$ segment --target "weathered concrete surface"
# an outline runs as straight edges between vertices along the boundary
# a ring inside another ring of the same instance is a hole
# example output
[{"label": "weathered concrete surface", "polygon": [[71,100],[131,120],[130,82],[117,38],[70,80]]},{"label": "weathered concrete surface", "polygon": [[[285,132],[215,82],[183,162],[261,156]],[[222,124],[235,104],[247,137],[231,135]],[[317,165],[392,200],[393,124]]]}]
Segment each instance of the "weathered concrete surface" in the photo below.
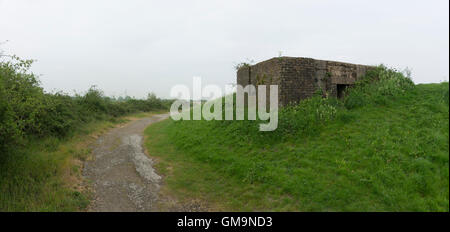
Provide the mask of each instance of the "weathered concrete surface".
[{"label": "weathered concrete surface", "polygon": [[143,146],[143,132],[146,127],[152,123],[168,118],[169,114],[163,114],[140,119],[131,122],[121,127],[115,128],[111,130],[106,134],[100,137],[94,147],[92,156],[93,160],[85,163],[83,174],[92,185],[94,197],[88,211],[100,212],[111,211],[116,212],[157,211],[158,194],[161,184],[161,178],[155,171],[153,167],[154,161],[145,154]]},{"label": "weathered concrete surface", "polygon": [[[319,91],[325,96],[339,97],[339,87],[352,85],[357,81],[361,79],[368,70],[373,68],[373,66],[355,64],[298,57],[277,57],[249,66],[244,66],[237,71],[237,84],[244,86],[251,85],[257,86],[260,85],[266,85],[266,92],[269,93],[269,85],[279,85],[278,94],[279,104],[283,106],[303,100],[312,96]],[[266,102],[270,99],[268,95]]]}]

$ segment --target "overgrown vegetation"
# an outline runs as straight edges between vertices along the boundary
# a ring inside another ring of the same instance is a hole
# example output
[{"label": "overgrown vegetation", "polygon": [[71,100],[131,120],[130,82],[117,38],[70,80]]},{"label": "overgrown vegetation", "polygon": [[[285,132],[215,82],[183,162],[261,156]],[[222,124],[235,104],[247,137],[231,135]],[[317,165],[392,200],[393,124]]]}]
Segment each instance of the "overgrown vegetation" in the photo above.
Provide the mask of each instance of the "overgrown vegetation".
[{"label": "overgrown vegetation", "polygon": [[421,85],[414,86],[407,72],[403,73],[381,66],[367,73],[366,78],[348,91],[344,100],[317,96],[280,110],[278,129],[272,132],[258,132],[258,121],[165,121],[151,126],[146,130],[149,153],[160,158],[159,171],[167,177],[167,192],[173,193],[182,200],[203,199],[219,209],[235,210],[292,211],[449,211],[449,122],[448,83]]},{"label": "overgrown vegetation", "polygon": [[69,135],[75,131],[80,125],[96,120],[107,120],[128,114],[138,112],[145,112],[153,110],[167,109],[171,101],[158,99],[154,94],[149,94],[147,99],[143,100],[128,97],[119,99],[114,99],[103,95],[102,91],[93,86],[83,95],[70,96],[63,93],[46,93],[40,85],[38,80],[34,74],[28,72],[33,60],[22,60],[14,56],[12,60],[0,62],[0,147],[3,157],[11,146],[16,146],[31,137],[44,138],[49,136],[64,137]]},{"label": "overgrown vegetation", "polygon": [[61,92],[55,93],[48,93],[44,91],[35,75],[29,71],[33,60],[22,60],[15,56],[8,57],[0,61],[0,211],[8,210],[17,211],[55,211],[68,210],[72,211],[86,204],[86,198],[80,192],[68,187],[66,183],[61,179],[64,173],[70,172],[75,166],[69,164],[74,156],[79,153],[78,145],[72,143],[74,139],[82,140],[79,136],[95,131],[95,128],[103,128],[119,121],[119,117],[133,113],[142,112],[167,110],[172,101],[159,99],[153,94],[149,94],[147,99],[137,99],[128,97],[119,99],[107,97],[96,87],[92,87],[83,95],[70,96]]}]

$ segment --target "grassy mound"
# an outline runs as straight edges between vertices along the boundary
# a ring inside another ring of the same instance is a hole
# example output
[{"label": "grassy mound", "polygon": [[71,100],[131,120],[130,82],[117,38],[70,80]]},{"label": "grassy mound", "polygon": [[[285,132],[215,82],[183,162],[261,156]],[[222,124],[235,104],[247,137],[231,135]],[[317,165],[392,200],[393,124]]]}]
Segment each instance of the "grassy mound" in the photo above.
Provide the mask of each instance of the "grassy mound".
[{"label": "grassy mound", "polygon": [[150,126],[146,131],[147,136],[146,145],[151,155],[159,158],[158,170],[166,177],[167,183],[165,191],[176,196],[182,201],[193,199],[204,199],[213,209],[266,211],[449,211],[449,120],[448,83],[420,85],[415,86],[408,77],[396,71],[381,66],[366,75],[365,80],[349,90],[344,100],[315,97],[295,105],[283,108],[279,113],[279,128],[272,132],[258,132],[258,121],[175,121],[169,120]]}]

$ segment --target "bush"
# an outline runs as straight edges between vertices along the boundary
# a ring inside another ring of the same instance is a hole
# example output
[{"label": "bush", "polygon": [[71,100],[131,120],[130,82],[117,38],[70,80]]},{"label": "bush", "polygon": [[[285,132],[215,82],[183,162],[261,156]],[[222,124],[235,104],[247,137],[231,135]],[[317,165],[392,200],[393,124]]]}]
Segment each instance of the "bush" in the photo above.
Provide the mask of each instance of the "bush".
[{"label": "bush", "polygon": [[[6,149],[17,141],[20,136],[20,130],[18,130],[17,124],[14,122],[13,115],[11,111],[10,106],[7,101],[6,95],[3,83],[0,78],[0,154],[5,152]],[[0,77],[1,79],[1,74]]]},{"label": "bush", "polygon": [[85,95],[80,97],[80,104],[84,107],[86,111],[91,112],[95,114],[102,114],[107,113],[107,101],[104,96],[102,91],[97,89],[96,86],[92,86],[87,92]]}]

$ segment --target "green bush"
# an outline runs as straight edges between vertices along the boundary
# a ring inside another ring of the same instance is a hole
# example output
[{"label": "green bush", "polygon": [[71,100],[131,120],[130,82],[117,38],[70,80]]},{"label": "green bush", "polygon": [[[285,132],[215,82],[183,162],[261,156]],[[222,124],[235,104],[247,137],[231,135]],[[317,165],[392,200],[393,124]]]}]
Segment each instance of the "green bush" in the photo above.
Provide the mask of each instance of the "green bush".
[{"label": "green bush", "polygon": [[97,87],[93,86],[87,91],[85,95],[80,97],[80,104],[84,107],[86,111],[91,112],[95,114],[102,114],[107,113],[107,99],[104,98],[104,95],[102,91],[95,88]]},{"label": "green bush", "polygon": [[0,154],[4,152],[11,145],[16,141],[17,141],[20,136],[20,130],[18,130],[17,124],[14,122],[13,115],[11,111],[10,106],[7,101],[5,90],[1,81],[0,82]]}]

